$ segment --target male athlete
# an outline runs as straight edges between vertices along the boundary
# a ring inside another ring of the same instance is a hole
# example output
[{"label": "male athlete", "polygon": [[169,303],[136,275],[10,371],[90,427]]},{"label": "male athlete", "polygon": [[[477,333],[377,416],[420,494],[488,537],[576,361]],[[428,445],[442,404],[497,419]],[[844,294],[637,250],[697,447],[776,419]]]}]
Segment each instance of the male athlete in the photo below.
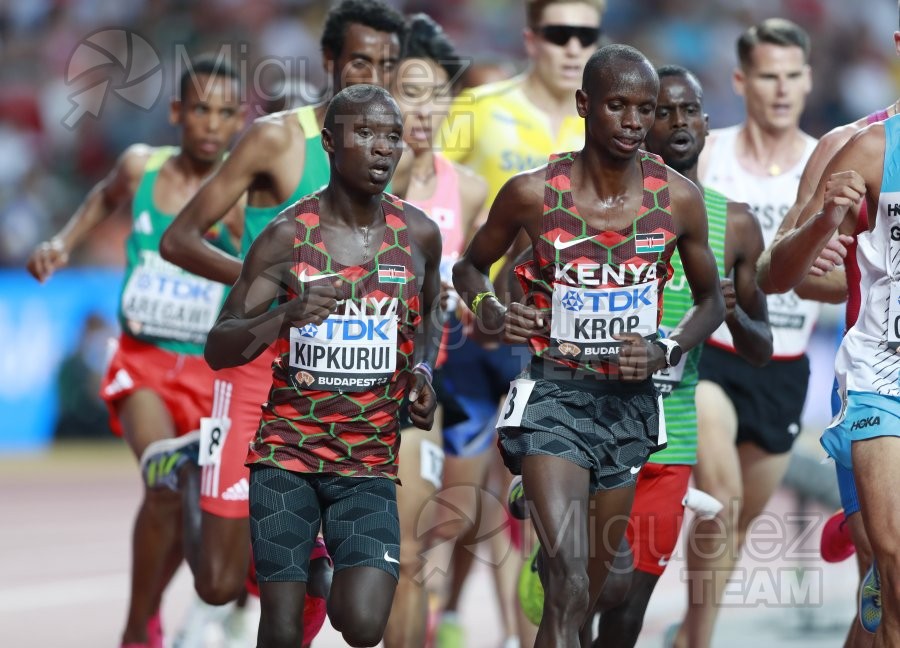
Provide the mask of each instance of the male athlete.
[{"label": "male athlete", "polygon": [[[782,223],[774,244],[761,258],[759,268],[760,285],[765,292],[779,293],[793,286],[798,292],[811,287],[840,295],[846,294],[847,301],[845,331],[854,325],[858,317],[862,301],[860,268],[857,259],[856,237],[868,230],[867,206],[864,201],[860,205],[857,227],[852,236],[840,235],[826,246],[821,257],[811,269],[800,264],[800,260],[780,254],[776,274],[772,273],[771,256],[781,238],[798,227],[797,219],[801,211],[813,197],[826,165],[851,137],[869,125],[883,121],[897,114],[898,102],[854,122],[834,129],[821,139],[808,163],[801,180],[797,201]],[[872,550],[861,515],[858,494],[852,471],[835,462],[841,497],[843,522],[849,527],[863,584],[859,620],[862,624],[854,622],[849,630],[847,645],[852,648],[869,648],[879,618],[875,584],[876,573],[870,570],[872,563]],[[894,48],[900,55],[900,32],[894,32]],[[834,409],[837,416],[840,405],[839,401]],[[835,267],[835,260],[844,267]]]},{"label": "male athlete", "polygon": [[[418,209],[384,192],[402,152],[402,122],[398,106],[386,91],[371,85],[356,85],[336,95],[325,114],[322,144],[330,159],[331,173],[328,185],[284,211],[259,236],[246,255],[242,272],[209,336],[205,357],[216,369],[249,362],[272,342],[276,351],[271,389],[262,409],[262,420],[249,448],[251,533],[262,608],[258,647],[285,648],[302,645],[302,613],[308,575],[309,551],[321,527],[336,569],[327,606],[331,623],[351,646],[373,646],[382,640],[399,573],[399,524],[395,492],[399,402],[409,393],[411,421],[424,429],[431,428],[436,404],[429,363],[436,356],[441,330],[435,310],[439,309],[441,240],[438,227]],[[421,344],[413,344],[421,327]]]},{"label": "male athlete", "polygon": [[[484,206],[489,207],[506,181],[516,174],[545,164],[552,153],[580,149],[584,143],[583,124],[577,113],[573,96],[580,84],[585,63],[597,47],[606,0],[527,0],[524,45],[531,66],[524,75],[466,90],[455,99],[435,144],[449,160],[468,166],[488,182],[488,196]],[[497,455],[483,451],[483,441],[494,437],[492,418],[511,381],[520,370],[527,355],[523,350],[492,342],[484,348],[475,340],[458,335],[451,341],[462,346],[454,350],[454,362],[445,375],[447,385],[468,411],[470,420],[451,431],[458,446],[482,447],[468,462],[477,471],[476,459],[481,459],[483,473]],[[441,648],[457,648],[466,644],[452,609],[439,628]],[[498,577],[508,638],[517,635],[512,616],[515,594],[507,584],[514,580],[502,576]],[[450,489],[450,504],[467,513],[470,519],[477,520],[478,504],[460,497],[472,489]],[[509,258],[528,247],[527,239],[520,237]],[[518,566],[505,559],[500,569],[515,573]],[[480,521],[491,528],[507,523],[503,519]],[[492,270],[491,277],[496,279],[504,265],[501,260]],[[455,553],[455,560],[472,556],[468,549]],[[505,483],[491,487],[501,494],[507,489]],[[522,636],[522,645],[530,644],[530,637]],[[457,572],[453,580],[462,583]]]},{"label": "male athlete", "polygon": [[[232,285],[238,277],[242,263],[236,256],[222,253],[206,244],[201,233],[220,220],[243,192],[249,192],[245,214],[242,253],[274,217],[301,198],[328,183],[330,165],[321,144],[320,127],[327,103],[258,118],[238,141],[231,155],[181,212],[162,240],[162,256],[190,270]],[[208,603],[223,604],[235,598],[243,586],[249,559],[248,471],[244,465],[247,445],[258,427],[261,403],[265,402],[275,350],[251,349],[256,361],[218,373],[222,391],[229,398],[204,427],[210,433],[201,440],[200,455],[203,471],[190,461],[178,481],[187,501],[199,499],[203,517],[186,536],[185,552],[192,566],[198,593]],[[403,16],[376,0],[347,0],[333,8],[327,17],[321,41],[326,70],[335,90],[358,83],[386,83],[399,56]],[[161,459],[190,449],[162,447],[159,453]]]},{"label": "male athlete", "polygon": [[[844,337],[835,364],[843,405],[837,421],[822,434],[822,445],[845,470],[853,470],[864,523],[880,575],[880,601],[883,612],[872,645],[879,648],[900,645],[900,564],[897,557],[896,534],[900,518],[895,499],[897,485],[894,467],[900,455],[897,439],[900,396],[900,356],[895,351],[900,346],[897,284],[900,232],[897,205],[900,124],[896,115],[882,122],[874,123],[855,133],[827,164],[813,196],[799,214],[796,227],[781,238],[772,248],[769,271],[771,278],[777,281],[780,268],[785,268],[787,279],[777,288],[799,282],[828,243],[837,234],[856,237],[856,262],[863,299],[856,321]],[[864,232],[858,233],[860,201],[866,202],[867,222]]]},{"label": "male athlete", "polygon": [[[698,462],[694,470],[697,487],[727,505],[717,518],[693,524],[687,548],[688,582],[688,610],[675,644],[680,647],[702,648],[709,647],[721,597],[751,522],[761,513],[787,469],[790,449],[800,429],[800,420],[808,383],[809,365],[805,350],[819,310],[818,303],[803,300],[792,293],[768,298],[768,311],[774,342],[772,361],[764,367],[755,366],[735,352],[735,342],[728,326],[720,327],[705,346],[699,367],[700,379],[696,395],[698,422]],[[736,42],[739,66],[734,75],[735,90],[744,98],[747,116],[743,124],[711,132],[699,163],[700,182],[735,201],[748,202],[761,226],[767,246],[796,195],[800,174],[816,143],[797,126],[812,81],[808,64],[809,38],[799,26],[782,19],[769,19],[745,31]]]},{"label": "male athlete", "polygon": [[[42,283],[68,262],[69,253],[106,217],[129,210],[134,224],[126,245],[127,265],[119,312],[122,335],[100,392],[110,407],[112,428],[123,436],[138,459],[152,442],[168,443],[199,428],[200,419],[213,409],[214,375],[202,358],[204,342],[224,297],[225,287],[182,270],[161,259],[158,250],[162,233],[208,175],[219,166],[230,140],[241,129],[244,117],[238,75],[230,66],[199,58],[180,79],[179,96],[171,102],[170,123],[182,128],[180,147],[152,147],[138,143],[128,148],[108,175],[92,191],[67,224],[54,238],[38,247],[28,261],[28,270]],[[154,487],[172,477],[173,466],[147,464],[147,483],[134,525],[131,593],[128,618],[122,639],[122,646],[162,648],[162,638],[158,613],[162,593],[181,561],[181,499],[174,494]],[[198,233],[211,248],[227,254],[235,251],[229,231],[218,222]],[[241,208],[233,203],[222,215],[239,223]]]},{"label": "male athlete", "polygon": [[[684,355],[678,366],[653,375],[663,397],[668,446],[657,452],[638,474],[631,520],[626,535],[633,553],[634,570],[624,602],[614,608],[602,610],[598,636],[593,646],[631,647],[636,644],[649,600],[675,549],[683,520],[684,506],[691,469],[697,458],[697,418],[694,400],[701,346]],[[756,262],[764,247],[760,226],[746,204],[731,202],[713,189],[703,188],[708,217],[710,246],[717,261],[726,309],[725,321],[733,335],[738,353],[754,366],[764,364],[772,354],[772,335],[768,325],[765,298],[756,283]],[[645,140],[647,150],[660,155],[668,165],[699,186],[697,163],[708,133],[708,116],[703,112],[702,87],[694,74],[680,66],[665,66],[657,69],[660,85],[655,121]],[[673,276],[665,286],[661,330],[667,334],[678,325],[693,305],[678,253],[672,256]]]},{"label": "male athlete", "polygon": [[[504,461],[513,473],[521,473],[532,520],[541,545],[542,579],[547,595],[535,646],[572,646],[604,583],[610,562],[624,533],[637,475],[653,451],[666,440],[660,424],[659,400],[651,376],[655,370],[677,366],[681,354],[699,344],[722,320],[724,313],[715,260],[707,244],[706,217],[701,193],[688,181],[639,148],[654,120],[659,85],[655,70],[641,53],[626,45],[604,46],[588,60],[576,98],[579,115],[584,119],[585,145],[581,151],[554,155],[547,166],[515,176],[499,193],[486,222],[455,269],[455,286],[483,326],[496,331],[505,325],[509,340],[529,343],[533,357],[529,369],[512,385],[498,424]],[[493,293],[486,273],[523,229],[533,246],[535,275],[530,284],[527,306],[516,302],[507,310]],[[657,340],[662,293],[677,246],[696,306],[668,338]]]}]

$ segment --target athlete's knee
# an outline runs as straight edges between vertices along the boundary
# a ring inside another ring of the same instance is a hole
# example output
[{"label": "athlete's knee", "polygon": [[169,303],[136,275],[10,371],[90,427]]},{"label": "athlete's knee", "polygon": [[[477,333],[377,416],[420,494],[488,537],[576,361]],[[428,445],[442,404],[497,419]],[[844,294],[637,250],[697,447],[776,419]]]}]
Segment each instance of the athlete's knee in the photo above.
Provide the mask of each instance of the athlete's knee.
[{"label": "athlete's knee", "polygon": [[238,598],[244,585],[246,574],[236,569],[231,569],[224,565],[212,565],[205,561],[200,566],[194,580],[195,589],[199,597],[206,603],[212,605],[224,605]]},{"label": "athlete's knee", "polygon": [[378,645],[384,634],[388,619],[372,608],[357,610],[352,619],[342,627],[340,631],[345,642],[354,647],[369,647]]},{"label": "athlete's knee", "polygon": [[589,587],[589,577],[584,561],[568,556],[557,554],[556,557],[547,561],[547,566],[543,571],[543,579],[546,592],[545,603],[551,613],[555,613],[558,618],[583,618],[588,612],[590,600]]},{"label": "athlete's knee", "polygon": [[302,645],[303,639],[302,617],[298,617],[298,622],[294,623],[274,623],[266,624],[260,623],[258,635],[257,648],[295,648]]}]

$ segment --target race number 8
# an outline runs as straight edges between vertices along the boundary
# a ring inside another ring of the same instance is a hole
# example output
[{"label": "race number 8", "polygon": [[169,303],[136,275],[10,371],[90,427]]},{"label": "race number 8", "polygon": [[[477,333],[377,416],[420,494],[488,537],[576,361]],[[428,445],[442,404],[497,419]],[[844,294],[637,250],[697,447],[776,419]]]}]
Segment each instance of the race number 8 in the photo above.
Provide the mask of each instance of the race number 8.
[{"label": "race number 8", "polygon": [[535,381],[527,379],[518,379],[510,382],[510,389],[501,410],[497,426],[498,428],[509,427],[516,427],[520,426],[524,412],[535,384]]}]

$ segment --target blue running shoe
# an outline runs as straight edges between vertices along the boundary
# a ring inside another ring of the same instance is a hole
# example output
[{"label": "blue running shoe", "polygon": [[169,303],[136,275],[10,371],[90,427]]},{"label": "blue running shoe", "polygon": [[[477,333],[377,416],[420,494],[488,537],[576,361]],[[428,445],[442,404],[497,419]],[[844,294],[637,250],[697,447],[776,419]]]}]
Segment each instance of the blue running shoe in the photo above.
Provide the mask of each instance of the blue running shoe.
[{"label": "blue running shoe", "polygon": [[200,432],[195,431],[180,437],[156,441],[148,445],[141,457],[140,468],[146,486],[151,489],[169,489],[175,491],[179,491],[178,474],[181,467],[189,461],[198,463]]},{"label": "blue running shoe", "polygon": [[882,615],[881,592],[880,576],[876,565],[874,562],[872,566],[867,572],[861,584],[859,599],[859,620],[863,628],[870,633],[875,633],[880,623]]}]

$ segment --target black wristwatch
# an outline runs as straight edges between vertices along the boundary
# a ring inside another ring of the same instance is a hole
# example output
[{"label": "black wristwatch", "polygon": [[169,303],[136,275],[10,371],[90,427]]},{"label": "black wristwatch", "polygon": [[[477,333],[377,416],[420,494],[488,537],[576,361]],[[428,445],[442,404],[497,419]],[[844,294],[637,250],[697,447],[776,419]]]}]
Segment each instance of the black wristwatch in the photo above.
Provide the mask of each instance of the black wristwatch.
[{"label": "black wristwatch", "polygon": [[667,369],[676,366],[681,360],[683,353],[683,351],[678,342],[670,338],[659,338],[653,342],[663,350]]}]

